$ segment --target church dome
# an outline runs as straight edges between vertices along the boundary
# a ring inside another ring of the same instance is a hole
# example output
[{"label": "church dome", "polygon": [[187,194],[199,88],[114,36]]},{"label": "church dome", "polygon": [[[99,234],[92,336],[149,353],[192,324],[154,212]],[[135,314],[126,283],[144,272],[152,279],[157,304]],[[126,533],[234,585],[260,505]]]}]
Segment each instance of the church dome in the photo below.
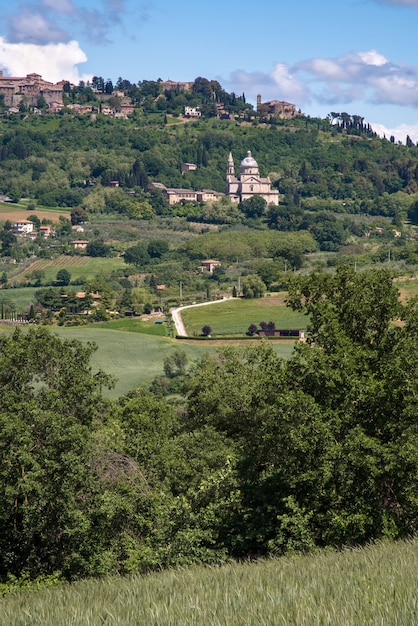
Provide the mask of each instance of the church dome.
[{"label": "church dome", "polygon": [[258,165],[256,161],[251,155],[251,151],[247,151],[247,155],[242,161],[239,168],[258,168]]}]

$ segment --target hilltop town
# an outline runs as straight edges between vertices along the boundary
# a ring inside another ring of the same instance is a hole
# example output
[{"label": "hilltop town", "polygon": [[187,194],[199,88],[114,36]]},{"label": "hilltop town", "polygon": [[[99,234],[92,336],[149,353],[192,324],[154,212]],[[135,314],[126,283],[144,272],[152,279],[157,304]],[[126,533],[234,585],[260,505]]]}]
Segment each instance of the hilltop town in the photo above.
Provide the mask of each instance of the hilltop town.
[{"label": "hilltop town", "polygon": [[[120,78],[115,86],[110,80],[105,81],[102,77],[93,77],[91,83],[80,82],[77,86],[64,79],[56,83],[45,80],[40,74],[30,73],[23,77],[15,77],[5,76],[0,70],[0,109],[9,114],[22,112],[43,113],[58,113],[65,109],[72,110],[78,114],[89,114],[99,113],[116,117],[127,117],[144,107],[143,100],[148,98],[145,108],[163,111],[174,107],[186,118],[198,118],[202,116],[223,118],[246,117],[253,117],[255,113],[260,117],[269,118],[275,116],[281,119],[290,119],[298,114],[295,104],[277,100],[262,102],[261,95],[257,95],[257,108],[255,112],[252,105],[246,103],[245,96],[237,96],[225,93],[217,81],[210,81],[200,77],[193,81],[186,82],[164,81],[143,81],[136,85]],[[179,95],[181,100],[175,102]]]}]

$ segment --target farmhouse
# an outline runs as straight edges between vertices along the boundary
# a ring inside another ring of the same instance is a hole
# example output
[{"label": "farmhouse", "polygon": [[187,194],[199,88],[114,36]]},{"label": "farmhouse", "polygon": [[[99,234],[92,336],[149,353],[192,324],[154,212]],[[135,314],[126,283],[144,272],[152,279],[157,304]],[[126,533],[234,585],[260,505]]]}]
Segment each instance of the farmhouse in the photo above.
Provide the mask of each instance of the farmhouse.
[{"label": "farmhouse", "polygon": [[159,189],[162,193],[170,206],[184,202],[203,202],[209,200],[217,200],[224,195],[213,190],[203,190],[197,191],[189,189],[173,188],[167,188],[161,183],[151,183],[149,187],[151,189]]},{"label": "farmhouse", "polygon": [[12,224],[12,232],[17,235],[27,235],[33,231],[34,227],[34,225],[32,221],[24,220],[19,220],[21,221],[17,221]]},{"label": "farmhouse", "polygon": [[221,266],[221,262],[220,262],[216,260],[211,259],[207,260],[201,261],[200,268],[203,271],[207,271],[211,274],[212,274],[215,268]]},{"label": "farmhouse", "polygon": [[86,249],[88,244],[88,241],[86,240],[72,240],[70,243],[71,246],[75,249]]}]

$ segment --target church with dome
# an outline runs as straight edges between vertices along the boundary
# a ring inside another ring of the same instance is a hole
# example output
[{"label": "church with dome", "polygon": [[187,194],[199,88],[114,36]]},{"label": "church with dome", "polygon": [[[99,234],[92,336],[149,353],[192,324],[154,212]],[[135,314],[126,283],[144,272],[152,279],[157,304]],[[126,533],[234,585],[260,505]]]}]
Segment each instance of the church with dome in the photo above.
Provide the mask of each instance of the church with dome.
[{"label": "church with dome", "polygon": [[258,164],[251,154],[249,150],[246,157],[241,162],[238,176],[235,176],[234,160],[230,152],[227,163],[226,180],[226,195],[234,202],[241,202],[257,195],[261,196],[268,204],[279,205],[279,192],[271,189],[271,181],[269,177],[265,178],[260,177]]}]

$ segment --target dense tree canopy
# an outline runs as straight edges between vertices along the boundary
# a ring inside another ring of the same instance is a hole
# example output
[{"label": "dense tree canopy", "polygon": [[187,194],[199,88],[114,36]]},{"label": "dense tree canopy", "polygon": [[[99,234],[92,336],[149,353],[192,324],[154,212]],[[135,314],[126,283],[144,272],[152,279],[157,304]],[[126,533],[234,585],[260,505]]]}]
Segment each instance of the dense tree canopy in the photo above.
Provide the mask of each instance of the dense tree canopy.
[{"label": "dense tree canopy", "polygon": [[[100,388],[111,381],[101,373],[92,373],[89,363],[92,346],[62,341],[42,328],[3,336],[0,342],[0,470],[3,486],[0,507],[1,580],[27,572],[30,577],[57,572],[69,579],[113,572],[132,572],[194,562],[219,563],[228,558],[310,549],[316,546],[357,544],[385,537],[403,537],[417,532],[418,514],[415,485],[418,462],[416,399],[418,392],[418,313],[415,302],[401,304],[393,279],[387,271],[356,272],[344,266],[333,273],[318,273],[292,279],[289,288],[289,305],[310,315],[307,342],[299,342],[290,360],[279,359],[269,344],[263,342],[243,348],[226,348],[186,369],[185,352],[175,350],[164,363],[167,386],[161,376],[151,387],[156,393],[138,389],[116,403],[104,400]],[[176,392],[176,404],[164,396]]]}]

